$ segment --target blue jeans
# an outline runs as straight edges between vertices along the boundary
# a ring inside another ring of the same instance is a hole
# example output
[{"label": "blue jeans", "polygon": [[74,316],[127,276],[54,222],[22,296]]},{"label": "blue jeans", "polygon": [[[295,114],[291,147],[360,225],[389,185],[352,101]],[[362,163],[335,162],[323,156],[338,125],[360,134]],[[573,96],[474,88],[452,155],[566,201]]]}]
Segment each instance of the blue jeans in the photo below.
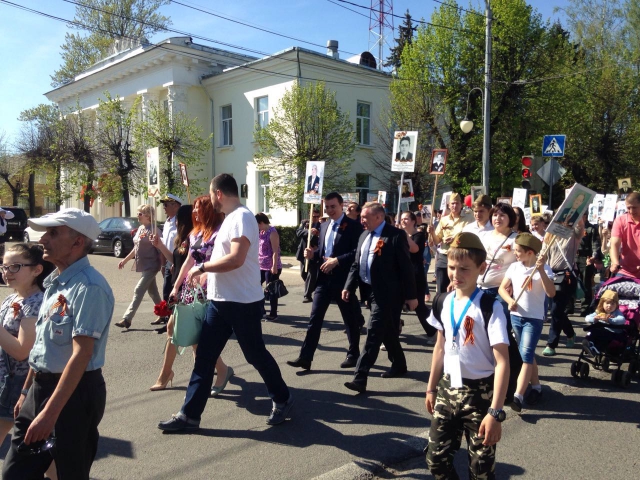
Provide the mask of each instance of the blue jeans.
[{"label": "blue jeans", "polygon": [[282,378],[279,367],[265,346],[261,329],[263,302],[259,301],[247,304],[223,301],[209,301],[196,354],[195,363],[181,412],[189,419],[199,421],[209,398],[214,376],[215,364],[232,333],[234,333],[247,362],[257,369],[265,384],[270,398],[277,403],[285,403],[290,397],[288,388]]},{"label": "blue jeans", "polygon": [[514,334],[519,347],[519,351],[524,364],[532,364],[535,357],[535,351],[542,332],[543,320],[523,317],[511,314],[511,322]]}]

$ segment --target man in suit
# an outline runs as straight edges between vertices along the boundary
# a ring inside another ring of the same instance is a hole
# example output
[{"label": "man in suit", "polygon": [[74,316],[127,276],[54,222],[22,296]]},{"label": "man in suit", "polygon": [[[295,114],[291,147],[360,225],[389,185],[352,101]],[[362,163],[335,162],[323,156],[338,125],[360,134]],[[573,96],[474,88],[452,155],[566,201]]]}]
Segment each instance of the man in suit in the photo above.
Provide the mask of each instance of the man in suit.
[{"label": "man in suit", "polygon": [[332,192],[324,197],[325,210],[331,220],[321,224],[317,249],[305,248],[305,257],[319,265],[319,269],[307,333],[298,358],[293,361],[287,361],[288,365],[309,370],[320,338],[321,330],[325,314],[331,302],[336,301],[345,324],[349,345],[345,361],[341,363],[341,368],[350,368],[355,366],[360,353],[359,345],[360,335],[360,322],[356,313],[359,308],[354,296],[347,300],[342,300],[341,293],[351,266],[354,261],[359,237],[362,231],[362,226],[345,215],[342,208],[343,198],[336,192]]},{"label": "man in suit", "polygon": [[431,166],[431,169],[430,173],[439,172],[437,173],[444,172],[444,158],[442,154],[438,153],[434,159]]},{"label": "man in suit", "polygon": [[621,200],[624,200],[628,194],[632,192],[631,186],[630,188],[629,183],[627,180],[622,180],[621,183],[621,187],[618,192],[621,198]]},{"label": "man in suit", "polygon": [[410,258],[406,233],[386,223],[384,208],[378,203],[372,202],[364,205],[361,214],[362,224],[366,230],[360,237],[356,251],[356,257],[342,292],[342,300],[349,301],[360,281],[372,286],[371,303],[371,312],[367,337],[363,352],[358,360],[353,380],[345,383],[345,387],[360,393],[365,392],[370,368],[374,365],[382,343],[386,346],[389,359],[392,363],[390,370],[382,374],[383,378],[399,377],[407,373],[406,360],[399,341],[399,326],[402,307],[406,303],[411,311],[416,309],[417,301],[414,270]]},{"label": "man in suit", "polygon": [[[303,303],[310,303],[312,300],[312,295],[315,289],[318,271],[318,265],[314,262],[309,262],[308,269],[305,271],[306,262],[304,256],[304,250],[306,249],[309,232],[309,222],[306,218],[301,224],[296,231],[296,236],[300,239],[298,248],[296,254],[296,259],[300,261],[301,276],[305,283],[304,295]],[[310,229],[312,237],[311,238],[310,246],[314,248],[318,246],[318,237],[321,224],[319,223],[320,213],[318,210],[313,210],[313,222]]]},{"label": "man in suit", "polygon": [[410,138],[407,136],[401,138],[399,143],[400,151],[396,153],[396,158],[395,156],[396,161],[405,162],[413,162],[413,157],[411,152],[409,152],[410,144]]},{"label": "man in suit", "polygon": [[317,167],[314,163],[311,168],[311,175],[307,179],[306,193],[317,194],[319,190],[320,179],[317,174]]},{"label": "man in suit", "polygon": [[562,211],[558,221],[559,224],[569,227],[572,227],[580,218],[579,214],[580,206],[584,201],[587,196],[583,193],[579,193],[575,198],[571,206],[566,208]]}]

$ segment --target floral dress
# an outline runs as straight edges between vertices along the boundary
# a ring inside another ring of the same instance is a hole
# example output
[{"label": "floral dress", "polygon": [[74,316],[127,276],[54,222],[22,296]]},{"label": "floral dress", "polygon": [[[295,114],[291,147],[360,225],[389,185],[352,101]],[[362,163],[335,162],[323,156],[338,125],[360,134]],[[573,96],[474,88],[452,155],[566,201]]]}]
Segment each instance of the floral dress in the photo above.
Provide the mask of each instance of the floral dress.
[{"label": "floral dress", "polygon": [[[20,327],[21,320],[26,317],[37,317],[43,300],[43,292],[38,292],[26,298],[18,301],[16,301],[18,294],[13,294],[7,297],[0,307],[0,315],[3,327],[13,336],[17,338]],[[6,358],[3,353],[0,357],[0,376],[4,376],[14,368],[16,375],[27,375],[29,368],[28,359],[19,362],[10,357],[11,366],[6,365]]]},{"label": "floral dress", "polygon": [[[202,241],[202,232],[195,235],[190,234],[190,241],[189,254],[194,260],[196,265],[200,264],[209,260],[211,257],[216,237],[217,237],[217,231],[212,234],[212,237],[205,242]],[[186,304],[191,304],[194,300],[193,292],[187,284],[187,279],[185,275],[181,289],[181,303]],[[206,283],[201,287],[205,297],[200,296],[199,301],[206,301]]]}]

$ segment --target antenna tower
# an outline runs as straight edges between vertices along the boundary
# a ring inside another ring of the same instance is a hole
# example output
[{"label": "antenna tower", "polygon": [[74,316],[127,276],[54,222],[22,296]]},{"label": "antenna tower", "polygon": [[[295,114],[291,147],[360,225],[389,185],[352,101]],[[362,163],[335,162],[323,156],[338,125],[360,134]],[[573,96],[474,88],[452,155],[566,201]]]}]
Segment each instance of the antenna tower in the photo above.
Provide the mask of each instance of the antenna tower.
[{"label": "antenna tower", "polygon": [[393,0],[371,0],[369,38],[369,51],[376,57],[378,69],[382,70],[384,61],[383,53],[385,44],[389,48],[391,48],[390,40],[393,40],[394,29],[393,4]]}]

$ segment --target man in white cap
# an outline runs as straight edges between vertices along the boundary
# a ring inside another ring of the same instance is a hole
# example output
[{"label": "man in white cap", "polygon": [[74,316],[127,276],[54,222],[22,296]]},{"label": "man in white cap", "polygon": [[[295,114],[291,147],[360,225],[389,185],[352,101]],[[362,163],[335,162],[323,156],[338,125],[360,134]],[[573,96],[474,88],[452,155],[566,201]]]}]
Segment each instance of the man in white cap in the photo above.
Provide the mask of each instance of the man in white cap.
[{"label": "man in white cap", "polygon": [[46,289],[36,325],[36,339],[29,357],[30,370],[15,408],[17,413],[10,448],[4,462],[2,476],[4,480],[42,478],[54,459],[59,478],[89,478],[89,472],[97,450],[99,424],[105,409],[106,389],[101,370],[105,360],[105,352],[110,322],[114,307],[113,293],[106,280],[89,263],[87,256],[93,242],[102,231],[92,216],[80,209],[67,209],[42,218],[28,220],[29,224],[35,231],[46,231],[40,241],[44,248],[44,259],[51,262],[57,267],[43,283]]},{"label": "man in white cap", "polygon": [[[174,241],[177,233],[176,218],[177,213],[180,207],[184,202],[181,198],[173,194],[167,194],[159,201],[163,205],[166,216],[166,221],[163,228],[161,241],[171,253],[174,249]],[[168,301],[173,286],[171,282],[172,276],[171,269],[172,263],[167,261],[164,267],[163,276],[164,280],[162,294],[163,300]],[[165,324],[169,321],[167,317],[160,317],[150,324],[157,325]],[[156,330],[159,334],[166,332],[166,325]]]}]

